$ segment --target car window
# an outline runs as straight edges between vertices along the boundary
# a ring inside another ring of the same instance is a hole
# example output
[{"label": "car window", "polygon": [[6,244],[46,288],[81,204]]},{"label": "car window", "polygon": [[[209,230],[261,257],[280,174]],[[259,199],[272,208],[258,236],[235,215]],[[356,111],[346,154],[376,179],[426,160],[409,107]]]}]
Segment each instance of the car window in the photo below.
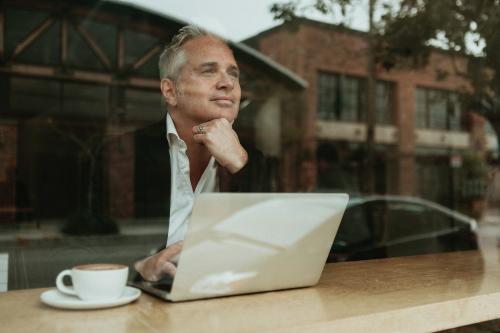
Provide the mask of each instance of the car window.
[{"label": "car window", "polygon": [[376,242],[380,241],[381,228],[376,217],[376,208],[370,203],[365,203],[363,204],[349,207],[345,213],[336,239],[351,244],[356,244],[366,242]]},{"label": "car window", "polygon": [[437,210],[428,208],[430,209],[427,209],[427,219],[431,222],[434,229],[436,231],[444,230],[452,228],[456,223],[458,225],[461,224],[460,222],[455,220],[451,215],[449,215]]},{"label": "car window", "polygon": [[346,211],[343,218],[338,232],[337,239],[339,241],[346,242],[347,244],[358,243],[365,241],[367,239],[371,238],[371,232],[368,226],[367,222],[367,218],[366,207],[363,205],[356,205],[358,206],[349,207]]},{"label": "car window", "polygon": [[387,209],[385,218],[386,232],[386,238],[389,242],[400,238],[414,236],[426,233],[436,231],[435,220],[427,218],[432,214],[428,214],[427,208],[421,205],[403,202],[389,202],[387,205]]}]

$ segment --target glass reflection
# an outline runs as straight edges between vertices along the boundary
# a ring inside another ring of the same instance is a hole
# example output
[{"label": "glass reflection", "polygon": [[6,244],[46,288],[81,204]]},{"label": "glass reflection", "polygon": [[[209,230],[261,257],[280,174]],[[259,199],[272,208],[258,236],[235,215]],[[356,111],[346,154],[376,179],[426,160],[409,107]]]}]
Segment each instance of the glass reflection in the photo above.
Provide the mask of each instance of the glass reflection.
[{"label": "glass reflection", "polygon": [[[498,142],[494,129],[497,125],[486,120],[464,102],[463,86],[475,78],[452,74],[453,59],[458,67],[465,66],[465,59],[434,50],[426,67],[418,69],[378,68],[373,102],[375,115],[373,151],[373,161],[368,161],[367,110],[366,36],[359,32],[304,18],[297,21],[294,28],[285,23],[232,45],[241,70],[242,110],[234,126],[242,142],[263,152],[265,156],[266,190],[285,192],[347,192],[353,197],[330,256],[330,261],[355,260],[481,248],[485,251],[497,248],[499,211]],[[162,121],[163,106],[158,89],[157,58],[163,46],[182,24],[174,19],[141,10],[122,3],[106,3],[93,7],[80,3],[69,3],[63,12],[57,11],[50,0],[43,0],[36,5],[29,1],[7,1],[0,9],[0,131],[0,252],[8,257],[8,289],[51,286],[56,272],[78,263],[109,261],[129,264],[165,243],[169,212],[165,205],[164,172],[144,162],[147,143],[129,133]],[[373,167],[373,184],[367,184],[366,169]],[[143,179],[146,173],[158,180],[150,184]],[[243,216],[236,216],[233,227],[245,220]],[[279,236],[269,236],[278,244]],[[298,213],[296,218],[309,219]]]}]

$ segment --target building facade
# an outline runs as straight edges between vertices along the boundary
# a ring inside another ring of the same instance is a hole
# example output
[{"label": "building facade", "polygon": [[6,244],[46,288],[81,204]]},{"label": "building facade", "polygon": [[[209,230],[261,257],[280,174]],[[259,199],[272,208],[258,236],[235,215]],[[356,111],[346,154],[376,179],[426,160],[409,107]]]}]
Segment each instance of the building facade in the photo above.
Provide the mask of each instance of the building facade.
[{"label": "building facade", "polygon": [[[104,205],[113,219],[129,219],[149,217],[150,213],[141,212],[137,193],[148,189],[141,188],[141,166],[135,163],[136,150],[130,136],[103,152],[105,138],[131,131],[161,120],[164,115],[164,107],[161,101],[157,63],[164,46],[185,22],[125,4],[90,0],[61,1],[57,0],[29,1],[28,0],[0,2],[0,220],[63,220],[75,213],[91,209],[96,196],[91,197],[93,192],[99,192],[99,204]],[[284,179],[292,178],[295,137],[289,127],[294,126],[301,101],[301,93],[307,85],[305,80],[246,45],[229,43],[241,68],[242,106],[238,120],[235,124],[241,140],[260,149],[269,159],[269,166],[274,176],[271,187],[277,191],[286,186]]]},{"label": "building facade", "polygon": [[[471,185],[465,184],[473,179],[463,176],[467,163],[482,159],[489,153],[496,152],[496,140],[492,131],[485,130],[487,124],[484,119],[466,110],[461,103],[460,93],[470,88],[468,81],[458,72],[466,70],[467,59],[436,50],[432,52],[427,66],[420,69],[392,69],[388,71],[380,66],[376,68],[375,111],[375,159],[374,164],[376,192],[421,196],[453,207],[459,196],[464,196]],[[306,93],[307,108],[302,114],[304,133],[301,146],[313,157],[314,170],[305,188],[324,190],[344,190],[352,193],[363,192],[363,170],[365,166],[366,116],[367,37],[365,33],[307,19],[298,19],[292,23],[284,24],[261,33],[245,41],[274,60],[294,71],[310,83]]]}]

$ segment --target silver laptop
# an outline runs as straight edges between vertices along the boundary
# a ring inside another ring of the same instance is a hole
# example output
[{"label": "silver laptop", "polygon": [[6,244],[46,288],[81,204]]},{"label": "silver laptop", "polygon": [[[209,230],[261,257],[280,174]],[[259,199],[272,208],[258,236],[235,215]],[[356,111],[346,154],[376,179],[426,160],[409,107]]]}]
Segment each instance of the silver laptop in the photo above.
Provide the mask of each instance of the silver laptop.
[{"label": "silver laptop", "polygon": [[167,278],[156,283],[137,281],[130,284],[168,301],[181,301],[310,286],[317,284],[329,253],[348,201],[348,194],[262,193],[204,193],[196,198],[186,237],[177,267],[177,272],[174,278]]}]

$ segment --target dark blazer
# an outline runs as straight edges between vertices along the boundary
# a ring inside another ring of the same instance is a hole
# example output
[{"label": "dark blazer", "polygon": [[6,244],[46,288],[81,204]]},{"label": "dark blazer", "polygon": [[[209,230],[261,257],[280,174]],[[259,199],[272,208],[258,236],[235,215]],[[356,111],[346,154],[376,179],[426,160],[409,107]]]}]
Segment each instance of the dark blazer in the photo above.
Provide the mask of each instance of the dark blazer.
[{"label": "dark blazer", "polygon": [[[147,217],[158,216],[169,218],[170,212],[170,201],[171,179],[170,156],[168,142],[165,136],[165,119],[141,129],[137,130],[133,133],[135,146],[135,200],[137,217]],[[224,192],[269,192],[271,183],[268,164],[266,159],[261,152],[248,145],[244,145],[249,157],[247,165],[235,174],[230,174],[224,167],[218,166],[219,191]]]}]

